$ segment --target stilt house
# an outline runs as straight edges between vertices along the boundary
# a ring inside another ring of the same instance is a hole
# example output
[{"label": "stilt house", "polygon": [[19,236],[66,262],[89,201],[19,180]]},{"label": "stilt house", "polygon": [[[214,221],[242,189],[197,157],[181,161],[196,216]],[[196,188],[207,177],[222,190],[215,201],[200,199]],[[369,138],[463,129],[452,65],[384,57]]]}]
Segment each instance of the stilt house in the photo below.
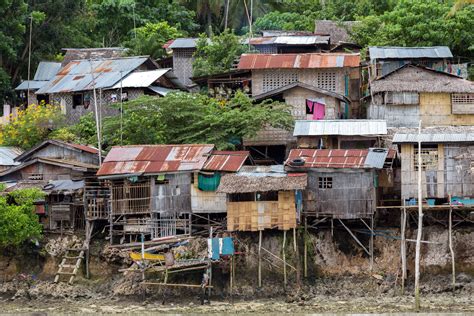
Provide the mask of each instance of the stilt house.
[{"label": "stilt house", "polygon": [[308,174],[308,184],[303,196],[303,208],[306,216],[327,217],[341,219],[370,218],[375,211],[380,187],[393,187],[393,174],[391,170],[392,163],[396,156],[396,151],[378,148],[373,148],[364,150],[352,149],[348,150],[308,149],[295,149],[291,151],[286,163],[287,172],[303,172]]},{"label": "stilt house", "polygon": [[306,189],[307,179],[306,174],[289,174],[284,171],[283,165],[276,165],[272,166],[244,166],[238,173],[223,175],[217,192],[227,193],[227,229],[230,231],[255,231],[267,229],[272,229],[287,230],[296,227],[302,207],[302,199],[301,190]]},{"label": "stilt house", "polygon": [[213,152],[214,145],[204,145],[142,145],[118,147],[113,147],[109,153],[97,174],[99,179],[107,180],[110,190],[110,232],[112,242],[116,242],[119,236],[121,242],[135,241],[141,233],[150,239],[179,235],[191,235],[191,217],[193,213],[214,213],[225,212],[222,195],[215,192],[220,180],[221,173],[238,171],[247,157],[246,153]]},{"label": "stilt house", "polygon": [[393,143],[399,146],[401,154],[401,190],[403,199],[417,199],[418,193],[418,140],[421,139],[422,185],[422,192],[423,198],[428,199],[429,204],[442,204],[447,202],[450,195],[456,200],[460,200],[467,204],[474,204],[474,178],[473,174],[474,134],[474,127],[453,127],[451,128],[431,128],[423,129],[420,137],[415,129],[394,134]]}]

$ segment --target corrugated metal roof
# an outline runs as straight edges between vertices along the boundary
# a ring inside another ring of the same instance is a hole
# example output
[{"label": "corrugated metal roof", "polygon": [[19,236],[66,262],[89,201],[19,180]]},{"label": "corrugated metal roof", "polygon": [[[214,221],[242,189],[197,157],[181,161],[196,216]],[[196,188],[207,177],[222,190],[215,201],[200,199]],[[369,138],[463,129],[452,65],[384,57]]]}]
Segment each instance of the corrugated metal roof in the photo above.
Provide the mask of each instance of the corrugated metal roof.
[{"label": "corrugated metal roof", "polygon": [[383,168],[389,152],[389,149],[383,148],[370,148],[365,161],[365,167],[372,168],[376,168],[380,169]]},{"label": "corrugated metal roof", "polygon": [[195,48],[198,38],[177,38],[170,44],[169,44],[167,48],[173,49],[180,48]]},{"label": "corrugated metal roof", "polygon": [[57,73],[60,69],[61,67],[61,63],[57,62],[53,62],[41,61],[39,64],[34,76],[33,80],[38,81],[48,81],[52,79]]},{"label": "corrugated metal roof", "polygon": [[79,190],[84,188],[84,180],[77,181],[69,180],[55,180],[48,182],[43,188],[44,191],[49,192],[70,192]]},{"label": "corrugated metal roof", "polygon": [[434,46],[432,47],[369,47],[370,60],[372,61],[378,59],[401,59],[424,58],[434,59],[449,58],[454,58],[448,46]]},{"label": "corrugated metal roof", "polygon": [[247,151],[213,151],[211,155],[207,161],[202,169],[212,171],[220,171],[235,172],[239,171],[250,153]]},{"label": "corrugated metal roof", "polygon": [[387,125],[385,120],[296,120],[294,129],[293,136],[309,136],[332,135],[344,135],[348,136],[357,135],[387,135]]},{"label": "corrugated metal roof", "polygon": [[203,144],[205,145],[140,145],[117,147],[113,147],[106,157],[97,174],[99,176],[125,175],[132,174],[153,174],[183,171],[192,171],[201,170],[215,145]]},{"label": "corrugated metal roof", "polygon": [[[26,80],[22,82],[14,89],[17,90],[29,90],[27,89],[33,90],[37,90],[39,89],[48,83],[48,81],[39,81],[29,80],[31,81]],[[29,81],[29,85],[28,83]]]},{"label": "corrugated metal roof", "polygon": [[[61,68],[54,78],[36,92],[37,94],[69,92],[78,91],[86,91],[94,88],[110,88],[121,79],[147,61],[147,57],[126,57],[122,58],[117,58],[97,60],[76,60],[69,62],[65,67]],[[93,73],[92,76],[91,69]]]},{"label": "corrugated metal roof", "polygon": [[166,96],[169,93],[173,92],[177,92],[180,90],[174,89],[169,89],[164,87],[158,86],[148,86],[149,89],[162,96]]},{"label": "corrugated metal roof", "polygon": [[148,87],[161,77],[171,70],[170,68],[159,69],[146,71],[136,71],[129,74],[122,80],[116,83],[111,89],[127,88],[131,88]]},{"label": "corrugated metal roof", "polygon": [[243,44],[260,45],[268,45],[272,44],[285,45],[305,45],[328,44],[331,37],[323,35],[302,35],[296,36],[280,35],[278,36],[271,36],[257,37],[243,40]]},{"label": "corrugated metal roof", "polygon": [[[314,149],[294,149],[291,150],[288,158],[286,164],[293,167],[310,168],[364,168],[365,160],[368,153],[367,149],[363,150],[353,149],[346,150]],[[301,158],[305,161],[303,166],[295,166],[291,165],[291,161],[297,158]]]},{"label": "corrugated metal roof", "polygon": [[360,54],[356,53],[351,54],[347,53],[310,53],[306,54],[243,54],[240,59],[237,69],[267,69],[288,68],[292,69],[297,68],[305,69],[306,68],[331,68],[354,67],[358,67],[360,62]]},{"label": "corrugated metal roof", "polygon": [[[421,134],[421,142],[432,143],[467,142],[474,142],[474,133],[444,134],[441,133],[437,134]],[[409,134],[396,133],[393,138],[393,143],[417,143],[419,139],[419,135],[417,133]]]},{"label": "corrugated metal roof", "polygon": [[23,153],[23,150],[19,148],[15,147],[0,147],[0,165],[3,166],[12,166],[19,165],[20,163],[13,160],[17,157]]}]

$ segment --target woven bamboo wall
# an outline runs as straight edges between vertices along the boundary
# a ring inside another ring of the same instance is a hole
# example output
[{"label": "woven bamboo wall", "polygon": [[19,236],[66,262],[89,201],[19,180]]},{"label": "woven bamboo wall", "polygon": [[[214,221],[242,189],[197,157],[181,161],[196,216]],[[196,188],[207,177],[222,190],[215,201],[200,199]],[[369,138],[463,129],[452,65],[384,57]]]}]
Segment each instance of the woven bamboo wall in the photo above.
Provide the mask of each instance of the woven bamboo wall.
[{"label": "woven bamboo wall", "polygon": [[280,191],[278,194],[278,201],[259,201],[237,202],[227,202],[227,227],[229,231],[255,231],[269,229],[287,230],[296,227],[296,212],[294,191]]}]

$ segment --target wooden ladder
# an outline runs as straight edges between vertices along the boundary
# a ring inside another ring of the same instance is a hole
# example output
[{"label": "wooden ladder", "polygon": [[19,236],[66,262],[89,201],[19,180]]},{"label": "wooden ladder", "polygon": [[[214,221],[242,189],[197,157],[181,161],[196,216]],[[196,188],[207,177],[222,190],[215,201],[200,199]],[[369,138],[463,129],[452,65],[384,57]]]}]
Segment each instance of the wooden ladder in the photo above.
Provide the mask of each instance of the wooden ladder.
[{"label": "wooden ladder", "polygon": [[89,246],[93,228],[93,221],[90,227],[86,227],[86,237],[83,244],[81,248],[68,248],[65,253],[60,264],[54,280],[54,284],[60,281],[61,276],[69,276],[68,284],[72,284],[80,268],[82,262],[85,257],[86,253],[89,249]]}]

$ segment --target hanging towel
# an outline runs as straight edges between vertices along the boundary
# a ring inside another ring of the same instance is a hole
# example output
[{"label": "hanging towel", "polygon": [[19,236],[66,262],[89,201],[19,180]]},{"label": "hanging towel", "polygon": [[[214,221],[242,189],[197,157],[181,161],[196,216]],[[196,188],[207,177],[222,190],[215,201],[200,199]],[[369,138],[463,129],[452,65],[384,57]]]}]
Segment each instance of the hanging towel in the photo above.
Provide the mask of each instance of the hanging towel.
[{"label": "hanging towel", "polygon": [[307,111],[306,109],[307,114],[312,114],[312,119],[315,120],[319,120],[324,119],[325,115],[325,100],[322,98],[316,98],[314,99],[307,99],[306,102]]}]

